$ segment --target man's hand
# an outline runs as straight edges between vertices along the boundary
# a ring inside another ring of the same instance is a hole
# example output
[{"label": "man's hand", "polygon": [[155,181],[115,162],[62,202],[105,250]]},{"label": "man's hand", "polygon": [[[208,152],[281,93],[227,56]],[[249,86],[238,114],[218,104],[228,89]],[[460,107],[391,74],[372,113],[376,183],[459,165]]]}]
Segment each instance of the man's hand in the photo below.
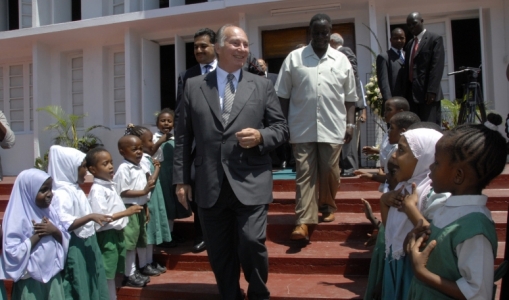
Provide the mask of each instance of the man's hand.
[{"label": "man's hand", "polygon": [[262,143],[263,143],[263,138],[258,130],[251,128],[245,128],[235,134],[239,142],[239,145],[243,148],[251,148],[257,146]]},{"label": "man's hand", "polygon": [[352,141],[353,133],[353,128],[351,127],[347,127],[345,132],[344,143],[346,144],[350,143],[351,139]]},{"label": "man's hand", "polygon": [[192,190],[190,185],[188,184],[177,184],[176,188],[176,192],[178,200],[184,207],[186,209],[188,209],[188,205],[187,200],[192,201]]},{"label": "man's hand", "polygon": [[364,146],[362,149],[362,153],[366,155],[380,154],[380,149],[372,146]]},{"label": "man's hand", "polygon": [[434,93],[428,92],[426,95],[426,96],[425,100],[427,105],[429,105],[436,101],[436,94]]},{"label": "man's hand", "polygon": [[359,119],[359,120],[361,123],[365,123],[367,119],[367,117],[366,108],[362,109],[362,110],[360,114]]}]

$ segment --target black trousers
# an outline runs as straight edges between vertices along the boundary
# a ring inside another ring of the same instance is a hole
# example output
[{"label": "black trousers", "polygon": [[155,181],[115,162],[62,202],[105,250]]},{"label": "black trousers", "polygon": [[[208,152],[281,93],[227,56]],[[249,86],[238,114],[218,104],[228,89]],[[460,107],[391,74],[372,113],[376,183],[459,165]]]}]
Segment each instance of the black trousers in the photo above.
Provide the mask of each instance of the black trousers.
[{"label": "black trousers", "polygon": [[238,201],[225,175],[218,200],[213,207],[209,208],[198,207],[205,241],[210,263],[215,276],[222,300],[240,300],[244,298],[240,289],[240,268],[241,266],[246,280],[249,284],[247,293],[250,300],[269,299],[270,293],[266,285],[268,277],[268,253],[265,245],[268,205],[259,205],[247,206]]},{"label": "black trousers", "polygon": [[436,101],[430,104],[422,103],[417,103],[412,100],[409,100],[410,107],[410,111],[418,115],[422,122],[430,122],[435,123],[441,126],[442,121],[441,114],[441,101]]}]

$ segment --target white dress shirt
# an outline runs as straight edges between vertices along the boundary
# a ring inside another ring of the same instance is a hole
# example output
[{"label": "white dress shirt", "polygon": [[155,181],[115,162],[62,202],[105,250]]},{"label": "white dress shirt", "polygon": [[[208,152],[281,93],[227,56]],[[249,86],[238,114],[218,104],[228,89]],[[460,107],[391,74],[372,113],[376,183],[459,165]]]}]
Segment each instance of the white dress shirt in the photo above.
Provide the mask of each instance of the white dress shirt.
[{"label": "white dress shirt", "polygon": [[201,73],[202,75],[206,73],[206,69],[205,66],[210,65],[211,67],[209,71],[210,72],[211,72],[216,69],[217,65],[217,60],[215,59],[214,61],[208,64],[200,64]]},{"label": "white dress shirt", "polygon": [[[125,159],[120,165],[116,172],[113,180],[116,184],[115,189],[120,196],[122,192],[129,190],[143,190],[147,184],[146,173],[141,166],[133,164]],[[132,198],[122,197],[124,204],[134,204],[143,205],[147,203],[148,199],[147,195]]]},{"label": "white dress shirt", "polygon": [[[115,189],[115,183],[111,181],[106,181],[98,178],[94,178],[94,182],[88,196],[88,200],[93,212],[101,214],[110,215],[124,211],[126,209],[121,197],[119,195]],[[116,230],[121,230],[129,223],[128,217],[124,217],[111,222],[105,223],[103,227],[96,223],[95,228],[97,232],[113,229]]]}]

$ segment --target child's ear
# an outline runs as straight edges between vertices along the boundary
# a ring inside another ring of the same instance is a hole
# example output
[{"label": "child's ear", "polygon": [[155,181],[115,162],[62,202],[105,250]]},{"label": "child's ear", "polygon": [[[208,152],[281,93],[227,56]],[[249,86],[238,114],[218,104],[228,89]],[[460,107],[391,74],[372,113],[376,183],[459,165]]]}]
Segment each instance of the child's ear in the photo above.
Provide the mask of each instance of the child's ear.
[{"label": "child's ear", "polygon": [[463,169],[464,168],[458,167],[454,168],[456,169],[454,176],[454,180],[453,180],[456,185],[462,185],[465,179],[465,173]]},{"label": "child's ear", "polygon": [[123,148],[119,148],[119,152],[121,156],[124,156],[124,149]]},{"label": "child's ear", "polygon": [[96,166],[90,166],[89,168],[88,166],[88,171],[93,175],[95,176],[97,171],[98,170],[94,167]]}]

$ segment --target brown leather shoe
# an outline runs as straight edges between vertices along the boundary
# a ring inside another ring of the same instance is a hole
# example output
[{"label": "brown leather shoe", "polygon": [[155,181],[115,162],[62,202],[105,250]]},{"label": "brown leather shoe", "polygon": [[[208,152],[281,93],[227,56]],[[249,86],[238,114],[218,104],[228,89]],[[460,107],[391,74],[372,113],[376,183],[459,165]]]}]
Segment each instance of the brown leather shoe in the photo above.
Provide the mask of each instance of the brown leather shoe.
[{"label": "brown leather shoe", "polygon": [[305,224],[299,224],[301,225],[297,225],[293,231],[290,238],[292,240],[302,240],[304,239],[308,241],[309,239],[308,230],[308,226]]},{"label": "brown leather shoe", "polygon": [[334,214],[329,212],[324,212],[326,213],[322,213],[322,218],[323,222],[331,222],[335,220],[335,218]]}]

